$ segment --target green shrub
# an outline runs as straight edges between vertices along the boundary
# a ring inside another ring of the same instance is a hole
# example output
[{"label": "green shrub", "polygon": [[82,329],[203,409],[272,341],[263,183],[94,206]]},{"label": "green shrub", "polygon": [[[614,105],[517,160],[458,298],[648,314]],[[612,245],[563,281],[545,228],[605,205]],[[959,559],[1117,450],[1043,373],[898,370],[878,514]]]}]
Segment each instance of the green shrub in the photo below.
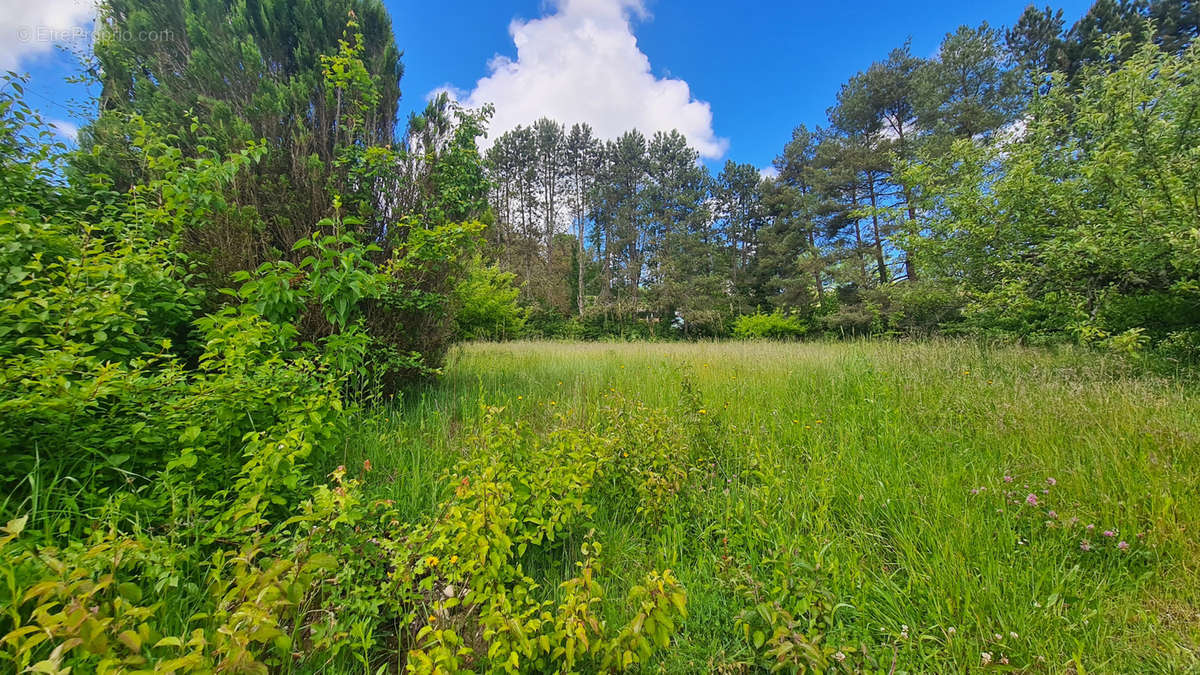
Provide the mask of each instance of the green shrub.
[{"label": "green shrub", "polygon": [[715,338],[727,336],[729,332],[729,323],[727,313],[716,310],[686,310],[679,313],[676,330],[684,338]]},{"label": "green shrub", "polygon": [[771,339],[780,340],[795,339],[804,335],[808,330],[808,326],[795,316],[787,315],[778,310],[770,314],[758,313],[751,315],[744,315],[737,318],[734,324],[733,332],[735,336],[741,339]]},{"label": "green shrub", "polygon": [[498,266],[485,264],[477,255],[454,291],[456,330],[459,338],[469,340],[505,340],[519,337],[525,324],[525,310],[519,306],[517,301],[520,291],[514,284],[516,274],[502,271]]},{"label": "green shrub", "polygon": [[927,337],[940,333],[953,333],[960,322],[966,299],[961,289],[946,283],[934,281],[919,281],[893,284],[878,291],[883,314],[888,330],[896,334],[912,337]]},{"label": "green shrub", "polygon": [[1157,344],[1155,348],[1158,354],[1172,362],[1188,366],[1200,365],[1200,330],[1181,330],[1169,333],[1166,337]]}]

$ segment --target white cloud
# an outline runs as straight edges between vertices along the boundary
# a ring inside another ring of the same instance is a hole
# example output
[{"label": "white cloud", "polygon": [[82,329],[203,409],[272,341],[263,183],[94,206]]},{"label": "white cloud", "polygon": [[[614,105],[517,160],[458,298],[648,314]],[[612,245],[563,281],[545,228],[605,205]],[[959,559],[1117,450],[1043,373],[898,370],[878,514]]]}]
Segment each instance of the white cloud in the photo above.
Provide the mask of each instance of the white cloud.
[{"label": "white cloud", "polygon": [[72,142],[76,142],[78,136],[79,128],[78,124],[63,120],[50,120],[49,124],[55,131],[58,135],[64,139]]},{"label": "white cloud", "polygon": [[759,174],[761,179],[776,179],[779,175],[779,170],[773,166],[770,166],[759,169]]},{"label": "white cloud", "polygon": [[479,80],[468,94],[444,87],[470,108],[493,102],[495,106],[490,138],[544,116],[569,124],[586,121],[601,138],[613,138],[634,127],[648,135],[677,128],[704,158],[716,159],[725,154],[729,140],[714,135],[710,104],[693,99],[688,83],[680,79],[654,77],[648,57],[639,48],[630,22],[647,16],[642,0],[552,0],[552,12],[545,16],[530,21],[514,20],[508,29],[518,52],[516,60],[497,54],[488,65],[490,74]]},{"label": "white cloud", "polygon": [[4,10],[0,14],[0,70],[18,70],[31,59],[43,54],[53,52],[56,46],[78,44],[88,39],[96,10],[93,0],[6,0]]}]

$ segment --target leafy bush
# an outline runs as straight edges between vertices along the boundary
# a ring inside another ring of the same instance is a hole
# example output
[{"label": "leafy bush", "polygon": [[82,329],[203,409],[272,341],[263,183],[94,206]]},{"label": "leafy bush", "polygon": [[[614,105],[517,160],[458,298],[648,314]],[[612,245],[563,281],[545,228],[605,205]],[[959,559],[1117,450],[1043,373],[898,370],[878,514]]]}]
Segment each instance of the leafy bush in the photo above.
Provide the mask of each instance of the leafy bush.
[{"label": "leafy bush", "polygon": [[[628,340],[647,340],[657,337],[655,329],[647,320],[634,312],[632,306],[608,306],[594,305],[586,308],[579,320],[582,330],[582,337],[591,340],[615,339]],[[670,327],[660,332],[666,334]]]},{"label": "leafy bush", "polygon": [[471,340],[504,340],[519,337],[525,323],[525,311],[516,303],[520,292],[514,285],[515,273],[502,271],[498,266],[484,264],[481,258],[477,256],[469,267],[465,276],[455,289],[454,296],[456,304],[456,331],[459,338]]},{"label": "leafy bush", "polygon": [[1157,346],[1157,352],[1163,357],[1176,363],[1188,366],[1194,366],[1200,364],[1200,330],[1182,330],[1169,333]]},{"label": "leafy bush", "polygon": [[938,333],[949,334],[954,332],[961,318],[966,299],[961,290],[952,285],[936,281],[918,281],[890,285],[881,290],[881,302],[888,329],[898,334],[913,337],[927,337]]},{"label": "leafy bush", "polygon": [[577,339],[583,336],[583,327],[577,318],[564,315],[561,311],[538,304],[523,308],[526,319],[523,328],[523,334],[529,337],[547,339]]},{"label": "leafy bush", "polygon": [[677,324],[677,331],[683,338],[714,338],[726,336],[729,332],[727,313],[715,310],[688,310],[679,312]]},{"label": "leafy bush", "polygon": [[[429,370],[428,354],[400,351],[414,326],[426,327],[437,341],[453,320],[453,304],[437,289],[456,278],[459,256],[482,226],[471,222],[413,229],[383,258],[335,215],[294,245],[300,260],[280,259],[235,274],[224,304],[208,312],[180,234],[224,204],[215,195],[259,155],[256,145],[224,159],[187,159],[144,126],[133,148],[160,177],[115,196],[99,186],[55,186],[52,174],[13,156],[0,164],[0,179],[29,203],[0,214],[0,254],[8,272],[0,284],[0,442],[7,523],[0,531],[0,662],[18,672],[265,672],[355,665],[378,673],[382,655],[403,644],[405,664],[414,672],[453,672],[470,667],[488,670],[626,670],[652,662],[686,612],[686,594],[669,569],[652,571],[628,590],[628,617],[600,616],[597,605],[605,595],[599,546],[587,535],[596,506],[594,487],[617,463],[611,442],[593,433],[563,431],[546,437],[489,421],[446,481],[451,488],[432,516],[409,521],[388,501],[369,501],[343,466],[320,479],[350,437],[359,393],[405,368]],[[579,541],[584,558],[554,599],[544,598],[525,569]],[[510,277],[480,267],[468,300],[501,301],[467,318],[518,319]],[[0,114],[0,138],[19,148],[18,131],[33,118]],[[426,317],[399,327],[390,323],[403,316]],[[97,207],[78,211],[66,205],[92,202]]]},{"label": "leafy bush", "polygon": [[809,327],[798,318],[790,315],[785,315],[782,311],[778,310],[770,314],[758,313],[751,315],[744,315],[737,318],[735,322],[733,332],[736,337],[743,339],[771,339],[782,340],[799,338],[807,332]]},{"label": "leafy bush", "polygon": [[901,176],[929,217],[927,236],[909,238],[932,275],[961,285],[967,300],[964,310],[966,325],[979,333],[1012,335],[1038,342],[1071,337],[1092,343],[1139,328],[1153,344],[1200,321],[1197,287],[1200,259],[1195,233],[1200,211],[1196,198],[1200,131],[1193,107],[1200,93],[1200,51],[1194,48],[1175,52],[1162,49],[1152,41],[1133,45],[1128,35],[1106,37],[1101,58],[1074,75],[1069,86],[1057,72],[1030,104],[1020,136],[1003,143],[980,143],[973,139],[961,139],[944,153],[934,153],[904,167]]}]

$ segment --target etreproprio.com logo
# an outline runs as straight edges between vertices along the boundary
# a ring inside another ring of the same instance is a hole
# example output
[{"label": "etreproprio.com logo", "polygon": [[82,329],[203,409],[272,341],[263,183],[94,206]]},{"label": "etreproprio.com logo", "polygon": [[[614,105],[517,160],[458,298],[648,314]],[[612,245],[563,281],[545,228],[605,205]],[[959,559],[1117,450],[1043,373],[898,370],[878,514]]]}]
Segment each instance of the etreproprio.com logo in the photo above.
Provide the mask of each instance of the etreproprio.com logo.
[{"label": "etreproprio.com logo", "polygon": [[92,38],[98,41],[139,42],[160,42],[173,40],[175,36],[171,29],[134,31],[124,30],[117,30],[104,26],[97,26],[94,31],[88,27],[80,26],[67,27],[43,25],[17,26],[15,38],[20,42],[40,42],[63,43],[78,42]]}]

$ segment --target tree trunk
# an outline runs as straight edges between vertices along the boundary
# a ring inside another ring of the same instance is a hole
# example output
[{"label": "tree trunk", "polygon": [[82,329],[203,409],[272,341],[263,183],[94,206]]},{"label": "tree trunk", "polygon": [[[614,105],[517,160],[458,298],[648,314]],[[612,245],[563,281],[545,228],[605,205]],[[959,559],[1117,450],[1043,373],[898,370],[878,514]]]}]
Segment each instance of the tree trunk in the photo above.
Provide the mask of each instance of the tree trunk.
[{"label": "tree trunk", "polygon": [[[866,261],[863,251],[864,248],[859,218],[855,217],[853,220],[856,244],[856,252],[860,265],[861,278],[865,286],[868,274]],[[851,209],[853,210],[857,208],[858,203],[857,186],[851,188]]]},{"label": "tree trunk", "polygon": [[875,188],[874,175],[868,174],[869,197],[872,208],[872,219],[875,254],[878,268],[878,272],[881,285],[886,285],[888,281],[888,271],[885,260],[882,247],[877,209],[877,196]]},{"label": "tree trunk", "polygon": [[577,263],[577,305],[579,316],[583,317],[584,307],[584,281],[585,251],[584,243],[586,211],[583,182],[577,166],[576,183],[576,190],[577,244],[578,248]]},{"label": "tree trunk", "polygon": [[[906,279],[910,282],[916,282],[918,279],[912,252],[909,250],[905,250],[905,269]],[[915,208],[912,203],[911,196],[907,190],[905,190],[905,195],[910,227],[917,222]]]}]

